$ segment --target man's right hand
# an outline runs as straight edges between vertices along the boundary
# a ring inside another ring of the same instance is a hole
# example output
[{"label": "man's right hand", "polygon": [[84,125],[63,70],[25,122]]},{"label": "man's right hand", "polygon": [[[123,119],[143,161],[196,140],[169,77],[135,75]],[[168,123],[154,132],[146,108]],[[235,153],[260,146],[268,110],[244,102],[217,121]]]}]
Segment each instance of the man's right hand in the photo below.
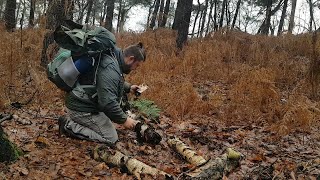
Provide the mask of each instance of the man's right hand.
[{"label": "man's right hand", "polygon": [[130,129],[134,129],[135,126],[139,121],[133,119],[129,117],[128,116],[124,124],[123,125],[125,128]]}]

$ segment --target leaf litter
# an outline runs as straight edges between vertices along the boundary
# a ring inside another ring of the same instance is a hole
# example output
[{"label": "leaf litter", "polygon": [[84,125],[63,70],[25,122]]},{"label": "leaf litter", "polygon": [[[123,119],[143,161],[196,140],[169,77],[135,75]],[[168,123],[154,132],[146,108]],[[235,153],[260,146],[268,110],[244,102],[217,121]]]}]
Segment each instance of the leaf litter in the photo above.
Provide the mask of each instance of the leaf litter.
[{"label": "leaf litter", "polygon": [[[320,176],[320,150],[319,137],[315,136],[316,132],[306,133],[302,132],[298,132],[279,138],[266,127],[259,127],[251,124],[239,126],[226,126],[222,123],[208,119],[204,119],[196,121],[194,119],[186,120],[177,125],[171,121],[167,121],[169,118],[162,116],[160,124],[156,125],[157,130],[163,135],[163,141],[158,145],[140,144],[135,139],[135,134],[124,129],[119,126],[118,130],[120,142],[116,145],[124,154],[133,156],[139,160],[173,175],[177,176],[191,168],[193,168],[169,148],[165,142],[169,136],[176,136],[182,138],[184,142],[195,148],[199,154],[205,157],[215,157],[220,155],[225,151],[227,147],[231,147],[242,153],[243,157],[240,168],[228,176],[228,179],[285,179],[294,177],[297,179],[314,179]],[[32,179],[53,179],[57,178],[78,179],[124,178],[133,179],[133,175],[125,175],[116,168],[109,167],[105,164],[94,160],[91,156],[91,150],[95,147],[96,143],[71,139],[66,137],[59,137],[57,121],[53,119],[33,118],[28,114],[24,114],[21,118],[30,119],[33,123],[22,124],[17,121],[8,121],[3,123],[6,131],[12,141],[16,143],[25,153],[20,159],[12,164],[7,168],[1,168],[1,171],[7,179],[31,178]],[[169,128],[161,128],[161,126],[166,126]],[[210,120],[210,125],[206,124]]]}]

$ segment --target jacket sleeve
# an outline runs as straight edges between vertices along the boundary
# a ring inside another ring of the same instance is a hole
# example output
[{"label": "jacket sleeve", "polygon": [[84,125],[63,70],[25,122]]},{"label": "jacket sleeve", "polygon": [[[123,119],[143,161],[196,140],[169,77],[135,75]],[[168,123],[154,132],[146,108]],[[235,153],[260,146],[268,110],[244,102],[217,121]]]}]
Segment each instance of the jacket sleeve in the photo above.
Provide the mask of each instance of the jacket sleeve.
[{"label": "jacket sleeve", "polygon": [[99,70],[97,76],[97,88],[98,100],[98,104],[100,111],[104,112],[112,121],[119,124],[123,124],[126,120],[127,116],[123,111],[120,106],[118,95],[119,91],[119,86],[121,86],[121,76],[112,65],[103,68],[99,68]]},{"label": "jacket sleeve", "polygon": [[132,84],[128,83],[129,82],[124,82],[124,91],[125,93],[129,93],[131,88]]}]

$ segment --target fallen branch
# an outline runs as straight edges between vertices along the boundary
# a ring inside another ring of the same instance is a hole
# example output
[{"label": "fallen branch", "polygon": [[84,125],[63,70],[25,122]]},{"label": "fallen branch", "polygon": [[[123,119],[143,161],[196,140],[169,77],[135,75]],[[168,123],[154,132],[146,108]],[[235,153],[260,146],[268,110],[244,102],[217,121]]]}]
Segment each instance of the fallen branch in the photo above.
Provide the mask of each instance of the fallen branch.
[{"label": "fallen branch", "polygon": [[11,114],[5,115],[0,114],[0,119],[1,117],[0,122],[0,124],[6,120],[11,120],[12,119],[12,115]]},{"label": "fallen branch", "polygon": [[177,152],[181,155],[190,163],[197,166],[201,166],[196,169],[192,169],[192,170],[193,171],[182,174],[182,178],[185,179],[220,179],[224,176],[222,175],[228,174],[238,167],[241,155],[240,153],[235,151],[230,148],[227,148],[226,153],[224,154],[219,158],[214,159],[210,160],[207,162],[203,157],[198,155],[193,151],[192,151],[190,147],[185,144],[180,140],[178,138],[168,139],[168,144]]},{"label": "fallen branch", "polygon": [[103,146],[101,147],[96,147],[94,151],[94,159],[99,160],[101,160],[108,164],[110,164],[114,166],[127,169],[129,173],[133,174],[137,179],[141,179],[141,175],[150,175],[157,179],[160,177],[163,177],[159,179],[173,179],[173,176],[162,171],[152,167],[138,160],[125,155],[120,152],[116,150],[112,150],[108,149],[108,147]]},{"label": "fallen branch", "polygon": [[197,155],[197,153],[190,148],[192,147],[190,147],[177,138],[172,138],[167,141],[170,147],[172,148],[178,153],[183,156],[183,158],[193,165],[198,166],[200,166],[207,162],[208,161],[201,156]]}]

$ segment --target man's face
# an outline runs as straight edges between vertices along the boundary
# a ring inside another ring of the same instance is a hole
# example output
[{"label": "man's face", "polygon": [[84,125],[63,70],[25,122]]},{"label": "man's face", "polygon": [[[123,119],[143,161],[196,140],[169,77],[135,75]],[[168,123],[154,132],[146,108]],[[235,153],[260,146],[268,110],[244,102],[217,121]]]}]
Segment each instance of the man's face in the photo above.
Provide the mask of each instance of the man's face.
[{"label": "man's face", "polygon": [[125,57],[124,61],[125,61],[124,73],[127,74],[131,72],[133,70],[137,69],[140,65],[143,62],[138,60],[133,56],[128,56],[130,57]]}]

